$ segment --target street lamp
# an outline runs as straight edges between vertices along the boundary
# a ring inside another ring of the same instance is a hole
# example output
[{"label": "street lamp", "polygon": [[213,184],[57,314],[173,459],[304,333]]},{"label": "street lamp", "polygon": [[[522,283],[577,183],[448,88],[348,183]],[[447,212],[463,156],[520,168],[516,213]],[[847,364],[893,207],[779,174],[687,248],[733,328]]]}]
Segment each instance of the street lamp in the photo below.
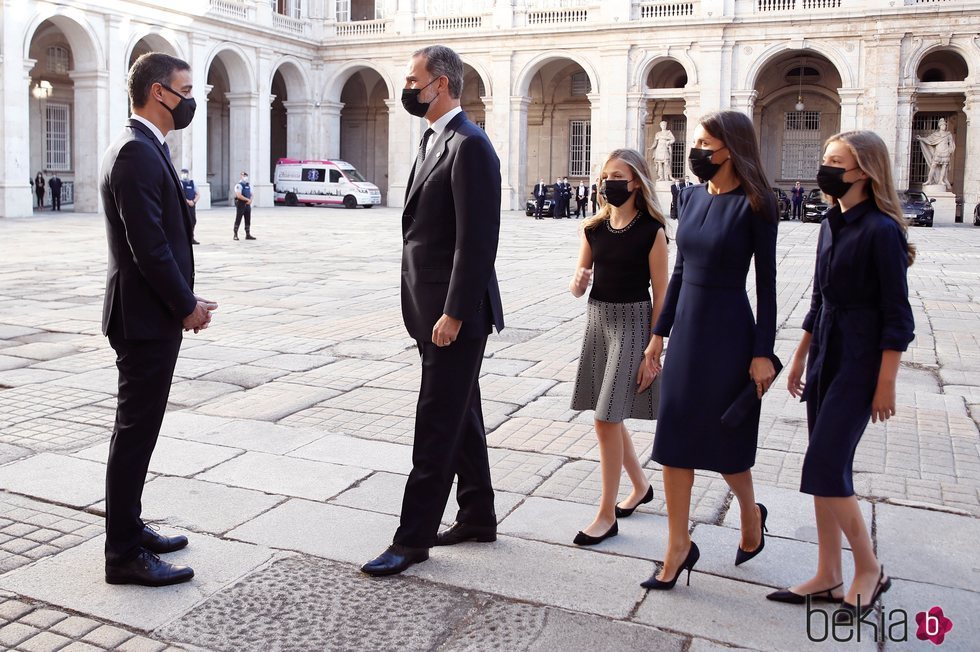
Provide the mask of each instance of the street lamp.
[{"label": "street lamp", "polygon": [[33,96],[40,101],[49,98],[53,92],[53,86],[49,81],[43,80],[39,80],[34,86],[31,91]]},{"label": "street lamp", "polygon": [[804,59],[801,59],[801,62],[799,70],[799,82],[798,97],[797,101],[795,105],[795,110],[798,112],[802,112],[805,107],[803,100],[802,93],[802,84],[804,72]]}]

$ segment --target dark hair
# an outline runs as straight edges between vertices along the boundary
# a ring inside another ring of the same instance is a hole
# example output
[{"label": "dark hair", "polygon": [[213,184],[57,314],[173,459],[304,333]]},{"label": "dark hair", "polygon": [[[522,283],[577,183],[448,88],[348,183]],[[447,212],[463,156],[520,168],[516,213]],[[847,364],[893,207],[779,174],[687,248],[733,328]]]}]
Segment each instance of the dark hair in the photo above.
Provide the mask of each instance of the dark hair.
[{"label": "dark hair", "polygon": [[709,134],[723,141],[730,154],[735,173],[739,180],[753,210],[758,214],[774,222],[778,220],[774,198],[761,159],[757,137],[752,120],[745,114],[738,111],[727,110],[710,113],[701,118],[700,123]]},{"label": "dark hair", "polygon": [[456,52],[450,48],[442,45],[433,45],[418,50],[413,53],[412,57],[422,56],[426,58],[426,70],[435,77],[446,76],[448,80],[449,94],[454,99],[460,98],[463,90],[464,69],[462,60]]},{"label": "dark hair", "polygon": [[149,98],[150,89],[154,83],[158,83],[169,86],[173,74],[177,71],[190,70],[189,64],[182,60],[164,53],[156,52],[150,52],[139,56],[130,68],[128,79],[128,91],[132,107],[141,108],[145,105]]}]

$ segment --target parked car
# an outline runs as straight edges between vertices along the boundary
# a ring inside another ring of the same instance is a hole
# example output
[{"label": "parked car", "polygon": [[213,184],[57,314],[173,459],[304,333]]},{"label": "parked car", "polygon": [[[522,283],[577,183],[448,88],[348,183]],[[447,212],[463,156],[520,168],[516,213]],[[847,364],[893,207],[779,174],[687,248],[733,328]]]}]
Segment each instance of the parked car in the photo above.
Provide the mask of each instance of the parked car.
[{"label": "parked car", "polygon": [[381,193],[377,186],[369,182],[349,163],[339,160],[301,160],[281,158],[277,162],[274,173],[274,201],[276,205],[296,206],[303,203],[308,206],[317,205],[342,205],[350,210],[359,206],[370,208],[381,203]]},{"label": "parked car", "polygon": [[817,189],[812,189],[804,200],[802,222],[820,223],[824,218],[829,208],[829,206],[821,190]]},{"label": "parked car", "polygon": [[788,195],[781,189],[777,187],[771,187],[777,201],[777,208],[780,221],[781,220],[787,220],[791,219],[791,201]]},{"label": "parked car", "polygon": [[936,200],[928,198],[926,194],[920,191],[915,191],[909,190],[898,194],[902,204],[903,215],[910,225],[932,227],[934,218],[934,209],[933,204]]},{"label": "parked car", "polygon": [[[549,217],[551,216],[554,203],[554,186],[549,184],[550,185],[546,185],[546,194],[543,206],[543,215]],[[533,216],[536,211],[536,200],[532,194],[531,198],[526,201],[526,216]]]}]

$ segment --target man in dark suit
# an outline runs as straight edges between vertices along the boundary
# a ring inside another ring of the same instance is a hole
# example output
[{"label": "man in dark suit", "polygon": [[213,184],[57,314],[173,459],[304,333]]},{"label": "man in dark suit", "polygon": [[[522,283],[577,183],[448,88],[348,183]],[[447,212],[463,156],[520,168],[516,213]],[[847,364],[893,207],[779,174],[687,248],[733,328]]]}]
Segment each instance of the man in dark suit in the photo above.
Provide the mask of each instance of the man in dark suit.
[{"label": "man in dark suit", "polygon": [[547,192],[547,185],[544,183],[543,178],[540,178],[538,183],[534,186],[533,194],[536,204],[535,219],[543,219],[542,214]]},{"label": "man in dark suit", "polygon": [[584,180],[582,180],[576,190],[576,199],[577,203],[576,216],[578,218],[583,218],[587,216],[586,212],[589,195],[589,190]]},{"label": "man in dark suit", "polygon": [[671,194],[670,217],[672,219],[677,219],[677,209],[676,204],[679,193],[687,185],[680,178],[676,178],[671,186]]},{"label": "man in dark suit", "polygon": [[802,219],[802,214],[803,205],[806,195],[806,191],[802,186],[800,181],[797,181],[791,190],[792,212],[792,219]]},{"label": "man in dark suit", "polygon": [[559,176],[553,185],[552,217],[555,219],[560,219],[564,214],[563,202],[564,200],[564,186],[561,178]]},{"label": "man in dark suit", "polygon": [[562,182],[563,190],[563,196],[564,218],[571,218],[570,206],[573,195],[573,189],[571,185],[568,181],[567,177],[564,177]]},{"label": "man in dark suit", "polygon": [[[469,120],[459,107],[463,81],[463,62],[453,50],[443,46],[430,46],[413,53],[401,102],[410,113],[428,121],[408,183],[403,211],[402,312],[407,331],[416,340],[421,357],[422,377],[415,423],[413,467],[406,484],[399,525],[390,548],[361,568],[370,575],[392,575],[427,559],[432,545],[450,545],[473,540],[487,542],[496,540],[496,519],[478,380],[487,339],[492,327],[503,329],[502,307],[494,267],[500,224],[501,181],[499,160],[485,132]],[[437,532],[450,493],[454,476],[459,480],[456,495],[459,508],[454,523],[446,532]]]},{"label": "man in dark suit", "polygon": [[598,195],[597,188],[597,184],[593,183],[591,186],[591,209],[593,217],[596,214],[597,210]]},{"label": "man in dark suit", "polygon": [[49,178],[48,183],[51,192],[52,210],[61,211],[61,197],[62,181],[56,172],[52,177]]},{"label": "man in dark suit", "polygon": [[105,578],[108,583],[160,586],[191,580],[193,569],[164,562],[157,555],[187,546],[186,536],[167,537],[146,526],[141,519],[141,496],[150,460],[164,415],[183,331],[207,329],[215,304],[195,296],[190,214],[164,138],[169,131],[186,127],[195,113],[190,69],[187,63],[163,53],[148,53],[138,58],[130,70],[128,83],[132,114],[120,138],[105,152],[100,175],[100,193],[104,205],[109,257],[102,329],[116,353],[119,376],[118,402],[108,458],[106,482],[106,511]]}]

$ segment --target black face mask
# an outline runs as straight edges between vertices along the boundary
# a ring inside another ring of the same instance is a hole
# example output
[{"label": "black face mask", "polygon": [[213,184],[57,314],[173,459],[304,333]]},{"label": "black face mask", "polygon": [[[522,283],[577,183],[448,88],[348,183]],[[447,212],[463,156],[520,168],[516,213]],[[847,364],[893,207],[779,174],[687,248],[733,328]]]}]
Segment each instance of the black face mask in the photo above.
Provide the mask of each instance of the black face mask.
[{"label": "black face mask", "polygon": [[608,179],[603,181],[600,189],[600,193],[604,200],[613,206],[618,207],[626,203],[635,191],[628,190],[628,180]]},{"label": "black face mask", "polygon": [[161,101],[164,106],[172,115],[175,130],[180,130],[185,128],[191,123],[196,111],[196,99],[185,97],[168,86],[161,84],[162,88],[181,98],[180,101],[176,107],[171,108]]},{"label": "black face mask", "polygon": [[838,199],[846,194],[855,182],[847,182],[843,180],[843,175],[848,172],[859,168],[846,169],[840,167],[821,165],[816,176],[817,185],[823,193],[831,197]]},{"label": "black face mask", "polygon": [[401,101],[404,108],[408,113],[416,117],[424,118],[429,109],[431,102],[420,102],[418,98],[422,91],[440,78],[437,77],[421,88],[410,89],[406,88],[402,90],[402,94]]},{"label": "black face mask", "polygon": [[689,154],[689,164],[692,171],[704,182],[708,181],[715,176],[723,164],[712,163],[711,158],[714,153],[722,150],[711,150],[707,149],[691,148]]}]

